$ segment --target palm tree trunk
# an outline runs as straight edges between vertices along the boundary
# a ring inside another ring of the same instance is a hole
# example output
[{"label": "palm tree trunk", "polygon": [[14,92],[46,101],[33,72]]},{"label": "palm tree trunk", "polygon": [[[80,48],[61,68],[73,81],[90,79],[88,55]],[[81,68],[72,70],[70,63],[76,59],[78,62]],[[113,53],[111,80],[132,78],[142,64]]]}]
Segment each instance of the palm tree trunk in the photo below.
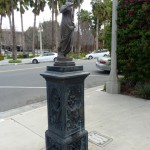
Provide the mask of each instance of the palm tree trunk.
[{"label": "palm tree trunk", "polygon": [[[105,36],[105,33],[106,21],[104,21],[104,27],[103,36]],[[105,40],[103,38],[103,47],[105,47]]]},{"label": "palm tree trunk", "polygon": [[[74,51],[74,47],[75,43],[74,45],[75,41],[74,42],[75,32],[73,32],[72,38],[73,36],[72,45],[71,52],[77,53],[76,48],[75,49]],[[75,10],[73,6],[72,10],[73,8],[73,19],[72,17],[74,23],[74,14]],[[75,47],[76,47],[77,46],[75,46]]]},{"label": "palm tree trunk", "polygon": [[3,16],[1,16],[0,21],[0,29],[2,29],[2,22]]},{"label": "palm tree trunk", "polygon": [[35,34],[36,20],[36,14],[34,14],[34,24],[33,31],[32,44],[32,53],[34,57],[35,55]]},{"label": "palm tree trunk", "polygon": [[99,19],[97,18],[96,33],[96,50],[98,50],[98,35],[99,23]]},{"label": "palm tree trunk", "polygon": [[54,0],[52,0],[52,52],[54,49]]},{"label": "palm tree trunk", "polygon": [[14,14],[14,7],[13,0],[11,0],[11,4],[12,18],[12,32],[13,46],[13,50],[12,48],[13,56],[13,60],[16,60],[17,58],[16,44],[16,40],[15,29]]},{"label": "palm tree trunk", "polygon": [[10,29],[12,29],[12,26],[11,15],[8,15],[9,21]]},{"label": "palm tree trunk", "polygon": [[80,13],[80,5],[79,3],[78,10],[78,43],[77,41],[78,45],[78,57],[80,57],[80,15],[79,17]]},{"label": "palm tree trunk", "polygon": [[[8,16],[10,29],[10,36],[11,38],[13,34],[12,31],[12,26],[11,15],[9,14]],[[13,43],[13,39],[10,39],[10,44],[11,52],[13,49],[13,45],[12,47]],[[12,51],[12,53],[13,53],[13,52]]]},{"label": "palm tree trunk", "polygon": [[58,50],[58,30],[57,21],[57,17],[58,15],[56,11],[55,14],[55,21],[56,19],[55,24],[56,22],[55,27],[55,34],[56,46],[56,50]]},{"label": "palm tree trunk", "polygon": [[20,11],[21,23],[22,34],[21,41],[22,45],[23,55],[25,55],[25,47],[24,38],[24,34],[23,21],[23,16],[21,12]]},{"label": "palm tree trunk", "polygon": [[2,22],[3,16],[1,16],[0,21],[0,55],[2,52],[1,53],[2,46]]}]

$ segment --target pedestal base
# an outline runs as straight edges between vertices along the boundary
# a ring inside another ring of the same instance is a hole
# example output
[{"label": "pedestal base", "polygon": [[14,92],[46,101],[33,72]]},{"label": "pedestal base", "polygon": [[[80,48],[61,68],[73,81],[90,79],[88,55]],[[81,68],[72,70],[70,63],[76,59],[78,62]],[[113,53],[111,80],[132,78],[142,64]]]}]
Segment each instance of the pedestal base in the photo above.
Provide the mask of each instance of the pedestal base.
[{"label": "pedestal base", "polygon": [[46,150],[88,150],[88,134],[86,130],[84,130],[85,128],[84,113],[84,82],[85,78],[89,75],[89,73],[83,71],[83,66],[59,66],[55,65],[57,66],[47,66],[47,70],[45,73],[41,74],[46,80],[47,88],[47,97],[48,119],[48,129],[46,132]]},{"label": "pedestal base", "polygon": [[85,130],[83,130],[66,138],[61,138],[55,134],[50,131],[47,130],[45,133],[46,141],[46,150],[88,150],[88,132]]}]

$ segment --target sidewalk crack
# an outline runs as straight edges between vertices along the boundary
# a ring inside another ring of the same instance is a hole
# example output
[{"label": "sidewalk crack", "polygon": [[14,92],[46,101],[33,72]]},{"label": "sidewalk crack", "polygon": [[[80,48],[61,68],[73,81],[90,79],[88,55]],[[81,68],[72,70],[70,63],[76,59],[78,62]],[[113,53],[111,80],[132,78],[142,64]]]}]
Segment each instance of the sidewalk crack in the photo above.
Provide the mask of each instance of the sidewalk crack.
[{"label": "sidewalk crack", "polygon": [[15,120],[16,119],[11,118],[11,120],[12,120],[23,127],[35,134],[43,139],[46,139],[44,138],[39,134],[35,132],[26,126]]}]

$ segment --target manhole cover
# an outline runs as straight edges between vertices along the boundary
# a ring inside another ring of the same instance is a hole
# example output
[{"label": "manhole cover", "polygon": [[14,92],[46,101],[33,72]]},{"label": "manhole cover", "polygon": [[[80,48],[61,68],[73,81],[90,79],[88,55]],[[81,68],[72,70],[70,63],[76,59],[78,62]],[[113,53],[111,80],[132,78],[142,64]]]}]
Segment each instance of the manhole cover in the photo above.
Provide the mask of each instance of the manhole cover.
[{"label": "manhole cover", "polygon": [[113,140],[111,139],[113,138],[110,138],[101,134],[100,134],[95,131],[91,131],[93,132],[88,133],[88,140],[93,143],[99,146],[104,146]]}]

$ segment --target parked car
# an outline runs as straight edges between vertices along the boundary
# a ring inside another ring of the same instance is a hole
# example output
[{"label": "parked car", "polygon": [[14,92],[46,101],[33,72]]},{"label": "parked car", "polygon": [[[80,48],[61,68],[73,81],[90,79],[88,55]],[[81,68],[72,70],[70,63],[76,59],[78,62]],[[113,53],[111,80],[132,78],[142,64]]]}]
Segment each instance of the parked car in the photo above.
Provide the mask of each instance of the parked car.
[{"label": "parked car", "polygon": [[97,58],[96,65],[96,67],[102,71],[110,71],[111,69],[111,60],[110,55],[104,55],[106,56]]},{"label": "parked car", "polygon": [[48,52],[50,53],[44,53],[37,57],[35,57],[31,59],[31,63],[37,64],[36,63],[51,61],[55,61],[58,55],[59,54],[52,52]]},{"label": "parked car", "polygon": [[102,57],[109,54],[109,51],[106,49],[102,49],[100,50],[96,50],[91,53],[86,55],[86,57],[85,55],[86,59],[91,59],[95,58]]},{"label": "parked car", "polygon": [[7,54],[12,54],[12,52],[7,50],[1,50],[1,54],[5,55],[5,54],[9,55]]}]

